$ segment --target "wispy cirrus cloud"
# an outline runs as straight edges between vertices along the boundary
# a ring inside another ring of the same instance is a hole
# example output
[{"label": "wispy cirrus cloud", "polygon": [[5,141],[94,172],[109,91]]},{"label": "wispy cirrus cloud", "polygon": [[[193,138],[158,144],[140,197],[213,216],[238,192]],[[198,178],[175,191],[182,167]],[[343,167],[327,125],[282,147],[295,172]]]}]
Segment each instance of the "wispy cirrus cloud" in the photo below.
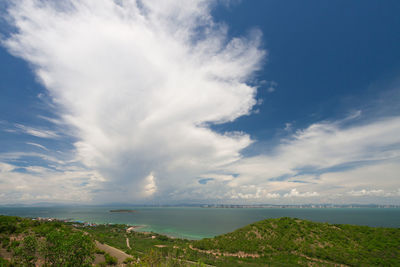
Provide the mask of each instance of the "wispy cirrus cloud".
[{"label": "wispy cirrus cloud", "polygon": [[36,147],[40,148],[46,151],[49,151],[46,147],[40,144],[31,142],[26,142],[26,144]]},{"label": "wispy cirrus cloud", "polygon": [[17,132],[41,138],[54,139],[60,138],[59,134],[58,134],[54,131],[53,130],[43,129],[32,127],[21,124],[15,124],[15,131],[13,132]]}]

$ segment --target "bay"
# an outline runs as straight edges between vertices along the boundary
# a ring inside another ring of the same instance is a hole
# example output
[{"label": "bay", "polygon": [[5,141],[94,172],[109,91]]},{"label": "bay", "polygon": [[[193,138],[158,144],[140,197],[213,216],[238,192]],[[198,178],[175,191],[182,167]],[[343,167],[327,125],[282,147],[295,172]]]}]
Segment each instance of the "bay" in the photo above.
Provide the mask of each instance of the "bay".
[{"label": "bay", "polygon": [[216,208],[182,207],[122,207],[126,209],[132,209],[137,212],[109,212],[117,207],[97,206],[76,206],[73,207],[0,207],[0,214],[34,218],[38,217],[64,219],[101,224],[111,223],[115,224],[142,225],[141,231],[150,231],[175,237],[191,239],[199,239],[231,232],[245,225],[268,218],[291,217],[310,220],[317,222],[325,222],[339,224],[347,224],[364,225],[376,227],[400,227],[400,208]]}]

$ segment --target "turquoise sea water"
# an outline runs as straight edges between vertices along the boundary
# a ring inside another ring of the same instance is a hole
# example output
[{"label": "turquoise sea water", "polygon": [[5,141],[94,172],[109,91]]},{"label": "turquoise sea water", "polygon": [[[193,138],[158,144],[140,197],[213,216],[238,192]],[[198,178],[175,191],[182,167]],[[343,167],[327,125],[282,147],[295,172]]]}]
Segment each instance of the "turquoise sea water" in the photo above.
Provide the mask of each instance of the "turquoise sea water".
[{"label": "turquoise sea water", "polygon": [[176,237],[192,239],[200,239],[206,237],[211,237],[233,231],[238,228],[257,221],[269,218],[292,217],[310,220],[318,222],[327,222],[331,223],[364,225],[378,227],[400,227],[400,208],[287,208],[213,208],[179,207],[131,207],[138,212],[130,213],[114,213],[108,211],[119,207],[36,207],[32,208],[20,207],[0,207],[0,214],[27,217],[47,217],[97,223],[115,223],[133,225],[143,225],[142,231],[151,231]]}]

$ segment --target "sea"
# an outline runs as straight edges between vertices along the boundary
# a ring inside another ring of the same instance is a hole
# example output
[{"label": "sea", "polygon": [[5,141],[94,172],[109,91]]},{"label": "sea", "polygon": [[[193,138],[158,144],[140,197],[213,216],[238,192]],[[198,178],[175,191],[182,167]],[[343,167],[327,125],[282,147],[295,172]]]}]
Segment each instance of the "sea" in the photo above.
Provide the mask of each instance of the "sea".
[{"label": "sea", "polygon": [[325,222],[337,224],[344,224],[363,225],[375,227],[400,227],[400,208],[218,208],[184,207],[123,207],[123,209],[131,209],[136,212],[109,212],[117,207],[97,206],[82,206],[66,207],[0,207],[0,214],[35,218],[40,217],[101,224],[122,224],[140,226],[139,231],[154,232],[174,237],[195,240],[215,236],[233,231],[248,224],[268,218],[290,217],[310,220],[317,222]]}]

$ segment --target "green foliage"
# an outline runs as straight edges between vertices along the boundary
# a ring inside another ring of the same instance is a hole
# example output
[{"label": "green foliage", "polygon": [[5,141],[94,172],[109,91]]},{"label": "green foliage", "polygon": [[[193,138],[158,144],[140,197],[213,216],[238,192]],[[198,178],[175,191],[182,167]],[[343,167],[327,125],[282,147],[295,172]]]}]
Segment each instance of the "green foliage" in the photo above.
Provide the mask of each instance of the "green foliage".
[{"label": "green foliage", "polygon": [[118,262],[117,258],[116,258],[112,256],[107,253],[104,254],[106,264],[111,265],[117,265],[118,263]]},{"label": "green foliage", "polygon": [[18,231],[18,224],[19,219],[18,217],[10,216],[0,216],[0,233],[3,234],[12,234]]},{"label": "green foliage", "polygon": [[14,243],[13,248],[13,254],[15,262],[21,265],[28,266],[35,266],[35,263],[37,259],[36,254],[38,247],[38,243],[36,238],[34,235],[30,235],[25,237],[21,243]]},{"label": "green foliage", "polygon": [[87,235],[86,235],[81,232],[63,229],[56,229],[47,233],[45,237],[46,241],[42,249],[45,259],[46,263],[57,266],[89,266],[93,260],[95,248],[93,240]]},{"label": "green foliage", "polygon": [[166,236],[162,235],[158,235],[157,238],[158,240],[163,241],[169,241],[170,239]]},{"label": "green foliage", "polygon": [[2,236],[1,238],[0,236],[0,241],[3,248],[7,248],[8,247],[10,243],[10,239],[9,236]]},{"label": "green foliage", "polygon": [[96,254],[100,254],[104,255],[105,253],[105,251],[103,250],[101,250],[97,248],[96,247],[95,252]]},{"label": "green foliage", "polygon": [[[13,257],[13,261],[16,266],[35,266],[36,262],[39,258],[44,260],[46,265],[59,266],[90,266],[94,258],[94,251],[95,247],[94,242],[90,236],[76,230],[61,222],[46,222],[10,216],[0,216],[0,239],[2,246],[12,253]],[[11,235],[14,239],[10,240]]]},{"label": "green foliage", "polygon": [[0,258],[0,266],[2,267],[6,267],[10,266],[10,262],[7,260],[1,257]]},{"label": "green foliage", "polygon": [[100,225],[96,227],[89,227],[85,228],[85,232],[86,231],[93,235],[95,239],[104,244],[105,243],[111,246],[118,248],[122,250],[126,250],[127,249],[126,242],[126,226],[124,225],[119,225],[115,224],[117,225]]},{"label": "green foliage", "polygon": [[132,263],[136,260],[133,258],[130,257],[126,258],[123,262],[123,263],[128,264]]},{"label": "green foliage", "polygon": [[298,258],[305,258],[311,261],[317,262],[323,260],[325,264],[332,263],[351,265],[400,265],[400,229],[382,228],[375,228],[363,226],[343,225],[333,225],[325,223],[316,223],[304,220],[288,218],[280,218],[261,221],[247,226],[237,230],[235,232],[223,235],[210,239],[205,239],[194,242],[193,246],[198,249],[224,252],[229,253],[235,253],[242,252],[254,254],[261,256],[274,257],[279,254],[283,255],[288,254],[293,255]]},{"label": "green foliage", "polygon": [[[299,219],[285,218],[265,220],[246,226],[231,233],[211,238],[195,241],[176,239],[154,233],[126,232],[127,225],[102,225],[95,227],[73,228],[69,223],[37,221],[15,217],[0,216],[0,240],[2,247],[13,252],[13,262],[8,265],[0,260],[0,266],[33,266],[38,258],[45,261],[46,266],[92,266],[94,253],[103,254],[106,262],[97,265],[102,266],[117,264],[117,259],[95,248],[94,239],[129,253],[133,258],[126,258],[125,265],[130,266],[202,266],[206,264],[217,266],[333,266],[341,265],[358,266],[400,266],[400,229],[386,228],[375,228],[362,226],[344,225],[335,225],[324,223],[316,223]],[[131,248],[127,247],[126,241],[128,237]]]}]

